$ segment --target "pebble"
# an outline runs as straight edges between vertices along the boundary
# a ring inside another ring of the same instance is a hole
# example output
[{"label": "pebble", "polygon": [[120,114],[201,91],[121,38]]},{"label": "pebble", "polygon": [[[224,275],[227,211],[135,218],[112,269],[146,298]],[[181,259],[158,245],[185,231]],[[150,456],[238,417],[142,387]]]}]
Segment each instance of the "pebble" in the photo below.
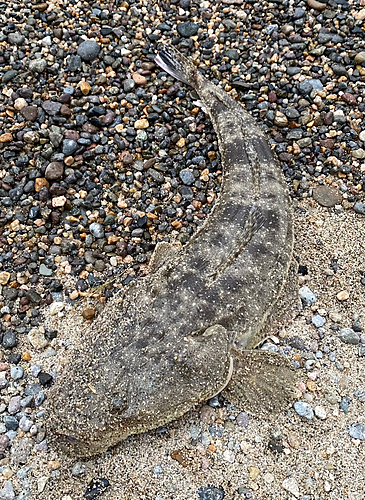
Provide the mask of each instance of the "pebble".
[{"label": "pebble", "polygon": [[327,418],[327,414],[326,411],[322,406],[318,405],[314,407],[314,413],[316,417],[322,420],[324,420]]},{"label": "pebble", "polygon": [[294,408],[297,413],[297,414],[310,420],[313,419],[314,415],[313,410],[310,404],[306,402],[300,401],[294,403]]},{"label": "pebble", "polygon": [[339,301],[344,301],[349,299],[350,295],[348,291],[344,290],[342,291],[340,291],[336,296]]},{"label": "pebble", "polygon": [[358,202],[356,203],[355,203],[353,207],[354,211],[362,215],[365,215],[365,203]]},{"label": "pebble", "polygon": [[27,337],[32,346],[36,349],[41,349],[45,348],[48,344],[48,340],[45,337],[43,333],[42,333],[37,329],[33,329],[28,333]]},{"label": "pebble", "polygon": [[14,331],[10,330],[9,330],[5,332],[5,333],[2,340],[2,346],[7,349],[10,349],[16,346],[18,342],[17,337]]},{"label": "pebble", "polygon": [[108,479],[102,478],[95,478],[93,479],[92,479],[87,488],[85,492],[84,497],[88,500],[92,500],[97,497],[104,493],[106,489],[110,486]]},{"label": "pebble", "polygon": [[296,498],[299,498],[300,494],[300,492],[298,484],[296,479],[292,477],[288,477],[290,478],[285,479],[282,484],[282,487]]},{"label": "pebble", "polygon": [[195,178],[193,174],[190,170],[186,169],[183,169],[179,174],[179,176],[182,181],[185,185],[191,185],[195,182]]},{"label": "pebble", "polygon": [[342,195],[338,191],[338,190],[330,186],[323,185],[323,186],[319,185],[313,189],[313,197],[317,203],[318,203],[322,206],[327,207],[333,207],[342,203]]},{"label": "pebble", "polygon": [[225,493],[222,487],[209,486],[207,487],[203,487],[198,490],[198,496],[199,500],[223,500],[225,497]]},{"label": "pebble", "polygon": [[299,289],[299,295],[302,302],[304,306],[310,306],[316,303],[317,299],[317,295],[312,292],[308,286],[304,286]]},{"label": "pebble", "polygon": [[77,50],[77,54],[81,57],[81,59],[87,62],[89,62],[93,60],[98,57],[100,51],[100,47],[98,43],[93,40],[84,40],[79,46]]},{"label": "pebble", "polygon": [[4,485],[3,488],[0,489],[0,499],[3,500],[13,500],[15,497],[15,495],[12,482],[11,480],[7,480]]},{"label": "pebble", "polygon": [[104,233],[105,235],[104,228],[100,223],[93,223],[89,225],[90,233],[96,238],[104,238]]},{"label": "pebble", "polygon": [[199,28],[199,24],[193,22],[187,21],[189,22],[184,22],[177,24],[177,30],[180,36],[187,38],[193,36],[197,34]]},{"label": "pebble", "polygon": [[326,322],[326,319],[322,316],[318,314],[312,317],[312,321],[313,325],[319,328],[324,326]]},{"label": "pebble", "polygon": [[355,423],[350,426],[349,426],[348,430],[349,434],[352,438],[361,440],[361,441],[365,440],[365,425],[364,425],[360,423]]},{"label": "pebble", "polygon": [[358,332],[356,332],[351,328],[342,328],[338,336],[341,341],[347,344],[359,345],[360,341],[360,336]]},{"label": "pebble", "polygon": [[22,377],[23,379],[24,372],[23,368],[19,366],[13,366],[10,371],[10,375],[13,380],[20,380]]}]

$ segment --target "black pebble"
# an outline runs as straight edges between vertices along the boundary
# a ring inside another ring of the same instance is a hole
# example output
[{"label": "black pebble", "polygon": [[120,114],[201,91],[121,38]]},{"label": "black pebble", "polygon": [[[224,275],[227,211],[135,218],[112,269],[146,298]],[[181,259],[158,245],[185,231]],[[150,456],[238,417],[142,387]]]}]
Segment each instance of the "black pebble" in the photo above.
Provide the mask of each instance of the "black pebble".
[{"label": "black pebble", "polygon": [[21,355],[18,353],[11,353],[8,359],[8,363],[11,364],[17,365],[20,361],[21,359]]},{"label": "black pebble", "polygon": [[108,480],[104,478],[94,478],[89,484],[84,495],[84,497],[88,500],[92,500],[103,493],[105,489],[109,487],[110,484]]},{"label": "black pebble", "polygon": [[40,372],[38,376],[39,382],[43,387],[51,387],[49,386],[53,383],[53,379],[51,375],[45,372]]},{"label": "black pebble", "polygon": [[271,438],[268,444],[268,449],[274,453],[282,453],[284,449],[283,445],[281,441],[277,439]]}]

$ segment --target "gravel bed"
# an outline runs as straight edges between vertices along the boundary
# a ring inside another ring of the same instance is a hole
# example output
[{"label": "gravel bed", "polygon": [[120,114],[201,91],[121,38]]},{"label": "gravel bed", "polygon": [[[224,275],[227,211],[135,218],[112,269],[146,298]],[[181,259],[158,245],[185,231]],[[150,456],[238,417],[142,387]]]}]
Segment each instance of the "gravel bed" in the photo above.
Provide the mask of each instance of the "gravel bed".
[{"label": "gravel bed", "polygon": [[[364,459],[365,431],[365,343],[364,324],[365,266],[364,262],[365,212],[365,0],[289,1],[222,0],[116,1],[107,3],[55,0],[51,2],[0,2],[0,500],[106,498],[166,500],[242,498],[313,499],[365,498],[364,483],[357,465]],[[55,452],[47,432],[47,415],[43,406],[49,390],[72,348],[82,341],[82,332],[116,290],[147,271],[150,257],[158,241],[178,241],[185,244],[208,216],[219,194],[222,177],[217,139],[195,93],[160,70],[153,61],[160,44],[168,41],[195,60],[204,74],[241,102],[265,131],[287,179],[295,211],[301,308],[292,322],[287,318],[272,334],[264,347],[286,353],[301,374],[300,395],[292,408],[276,419],[257,419],[219,397],[163,429],[133,438],[97,459],[78,463]]]}]

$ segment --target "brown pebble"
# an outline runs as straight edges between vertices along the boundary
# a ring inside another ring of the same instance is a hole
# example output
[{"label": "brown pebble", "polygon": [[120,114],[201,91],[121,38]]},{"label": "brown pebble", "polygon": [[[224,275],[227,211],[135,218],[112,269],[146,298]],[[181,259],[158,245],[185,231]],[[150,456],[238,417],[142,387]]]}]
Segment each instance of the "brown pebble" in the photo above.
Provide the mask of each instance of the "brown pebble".
[{"label": "brown pebble", "polygon": [[44,178],[36,178],[35,181],[35,191],[39,193],[43,187],[46,187],[48,189],[49,189],[49,185],[48,181]]},{"label": "brown pebble", "polygon": [[26,121],[32,121],[32,122],[36,120],[38,116],[38,110],[37,106],[25,106],[21,111],[22,116],[24,117]]},{"label": "brown pebble", "polygon": [[30,361],[31,359],[31,354],[27,351],[23,353],[22,356],[22,360],[25,361]]},{"label": "brown pebble", "polygon": [[326,4],[318,1],[316,0],[307,0],[307,3],[309,7],[314,9],[318,11],[322,11],[326,9]]},{"label": "brown pebble", "polygon": [[330,186],[324,185],[317,185],[313,190],[313,197],[318,204],[325,207],[333,207],[342,203],[342,196],[337,189]]},{"label": "brown pebble", "polygon": [[87,82],[83,82],[83,80],[80,84],[80,88],[81,92],[85,95],[88,95],[91,89],[91,87],[89,83]]},{"label": "brown pebble", "polygon": [[189,463],[187,459],[184,455],[182,450],[176,450],[171,453],[171,457],[172,459],[177,461],[178,463],[184,467],[186,467],[190,464]]},{"label": "brown pebble", "polygon": [[83,315],[84,319],[90,320],[94,318],[96,313],[96,311],[92,308],[86,308],[82,313],[82,317]]},{"label": "brown pebble", "polygon": [[139,85],[146,85],[147,83],[147,78],[138,73],[133,73],[132,77],[136,84]]},{"label": "brown pebble", "polygon": [[51,162],[47,167],[45,173],[45,175],[46,179],[51,180],[59,180],[62,176],[64,171],[64,167],[62,163],[58,162],[54,161],[56,162]]},{"label": "brown pebble", "polygon": [[342,100],[346,102],[346,103],[351,105],[355,105],[357,104],[357,100],[355,96],[353,94],[349,93],[344,93],[342,96]]},{"label": "brown pebble", "polygon": [[4,143],[9,142],[13,140],[13,137],[11,133],[5,133],[1,135],[0,136],[0,143]]}]

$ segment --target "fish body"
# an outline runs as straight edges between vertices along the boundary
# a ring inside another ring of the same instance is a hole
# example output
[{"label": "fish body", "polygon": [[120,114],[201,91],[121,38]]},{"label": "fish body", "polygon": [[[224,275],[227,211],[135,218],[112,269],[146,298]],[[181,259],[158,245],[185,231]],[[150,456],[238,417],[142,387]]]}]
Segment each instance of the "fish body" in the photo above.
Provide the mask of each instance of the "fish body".
[{"label": "fish body", "polygon": [[208,219],[184,247],[177,251],[167,245],[157,245],[154,257],[154,271],[130,284],[121,294],[111,299],[99,317],[93,322],[82,346],[77,350],[54,388],[50,409],[52,428],[62,446],[79,456],[96,454],[121,441],[130,435],[153,429],[179,417],[196,404],[213,396],[224,388],[233,374],[232,381],[239,376],[241,386],[248,364],[242,361],[241,353],[256,346],[262,337],[262,328],[278,297],[287,276],[292,254],[293,239],[292,222],[288,192],[280,167],[273,156],[264,134],[242,106],[221,89],[210,82],[183,56],[170,46],[160,52],[155,61],[166,71],[195,88],[208,113],[218,137],[219,148],[224,174],[220,195]]}]

